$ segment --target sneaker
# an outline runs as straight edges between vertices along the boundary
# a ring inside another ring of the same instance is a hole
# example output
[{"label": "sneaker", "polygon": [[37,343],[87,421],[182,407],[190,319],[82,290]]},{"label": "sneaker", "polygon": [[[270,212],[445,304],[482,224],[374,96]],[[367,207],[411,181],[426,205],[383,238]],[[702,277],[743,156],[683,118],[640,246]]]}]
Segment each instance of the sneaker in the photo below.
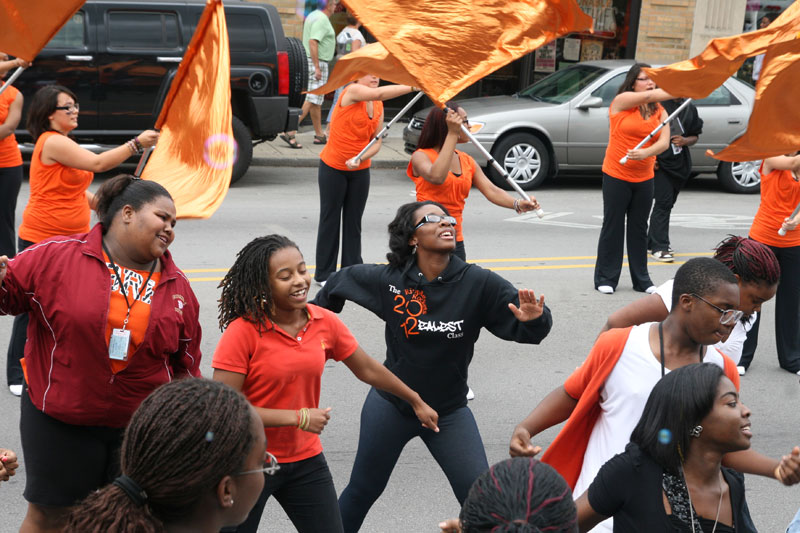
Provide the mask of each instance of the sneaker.
[{"label": "sneaker", "polygon": [[738,375],[743,376],[746,374],[746,368],[743,366],[737,366]]},{"label": "sneaker", "polygon": [[469,402],[469,400],[473,400],[475,397],[474,391],[473,391],[470,386],[466,395],[466,398]]},{"label": "sneaker", "polygon": [[596,288],[597,291],[602,293],[605,294],[613,294],[614,292],[614,288],[608,285],[601,285]]},{"label": "sneaker", "polygon": [[9,391],[15,396],[20,397],[22,393],[23,388],[23,384],[11,384],[13,385],[9,385]]},{"label": "sneaker", "polygon": [[651,253],[651,257],[656,260],[667,263],[672,263],[674,260],[674,256],[668,251],[655,251]]},{"label": "sneaker", "polygon": [[653,294],[657,292],[657,287],[654,285],[652,285],[647,288],[646,288],[644,292],[648,294]]}]

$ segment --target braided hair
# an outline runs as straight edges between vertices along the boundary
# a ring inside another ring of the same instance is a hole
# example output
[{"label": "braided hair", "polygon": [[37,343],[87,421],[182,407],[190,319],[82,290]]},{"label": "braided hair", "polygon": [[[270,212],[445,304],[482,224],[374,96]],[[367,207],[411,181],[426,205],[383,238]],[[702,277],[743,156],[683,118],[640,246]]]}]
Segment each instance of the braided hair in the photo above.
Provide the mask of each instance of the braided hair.
[{"label": "braided hair", "polygon": [[238,252],[235,262],[218,286],[222,291],[218,306],[219,310],[219,326],[222,331],[236,318],[242,318],[256,325],[260,334],[269,328],[267,322],[272,320],[274,303],[270,288],[269,277],[269,265],[272,255],[282,249],[289,247],[299,249],[297,245],[287,237],[281,235],[273,234],[254,239]]},{"label": "braided hair", "polygon": [[90,495],[71,515],[65,531],[69,533],[160,533],[165,531],[164,523],[172,523],[187,518],[206,494],[212,492],[223,477],[240,471],[247,456],[256,442],[251,430],[252,419],[249,404],[243,396],[224,384],[200,378],[185,378],[168,383],[160,387],[144,400],[133,415],[125,433],[120,453],[122,473],[135,481],[147,495],[143,505],[137,505],[119,485],[111,484]]},{"label": "braided hair", "polygon": [[386,256],[390,266],[397,268],[403,268],[411,258],[414,252],[414,248],[409,243],[409,241],[416,231],[415,226],[418,222],[414,215],[417,209],[425,205],[434,205],[440,208],[446,215],[450,215],[449,211],[440,203],[433,201],[422,201],[420,202],[413,202],[401,205],[398,209],[394,219],[388,224],[389,240],[389,247],[390,251]]},{"label": "braided hair", "polygon": [[778,283],[780,276],[780,265],[773,251],[766,245],[747,237],[729,235],[728,238],[719,243],[715,249],[714,258],[726,265],[734,274],[738,275],[742,282],[746,282],[758,284],[762,283],[770,286]]},{"label": "braided hair", "polygon": [[498,462],[475,480],[463,505],[460,515],[463,533],[490,532],[494,533],[527,532],[578,533],[577,512],[570,487],[557,471],[548,465],[530,457],[518,457]]}]

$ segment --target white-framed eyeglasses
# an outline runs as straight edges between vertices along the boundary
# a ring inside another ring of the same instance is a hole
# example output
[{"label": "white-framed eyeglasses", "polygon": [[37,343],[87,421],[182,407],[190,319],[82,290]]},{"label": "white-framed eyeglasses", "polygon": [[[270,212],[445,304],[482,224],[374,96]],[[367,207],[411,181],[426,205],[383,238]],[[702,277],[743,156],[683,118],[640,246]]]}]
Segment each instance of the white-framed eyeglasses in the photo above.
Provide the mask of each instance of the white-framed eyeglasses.
[{"label": "white-framed eyeglasses", "polygon": [[272,476],[281,468],[276,457],[267,451],[266,456],[264,467],[256,469],[244,471],[232,474],[236,476],[257,473],[261,473]]}]

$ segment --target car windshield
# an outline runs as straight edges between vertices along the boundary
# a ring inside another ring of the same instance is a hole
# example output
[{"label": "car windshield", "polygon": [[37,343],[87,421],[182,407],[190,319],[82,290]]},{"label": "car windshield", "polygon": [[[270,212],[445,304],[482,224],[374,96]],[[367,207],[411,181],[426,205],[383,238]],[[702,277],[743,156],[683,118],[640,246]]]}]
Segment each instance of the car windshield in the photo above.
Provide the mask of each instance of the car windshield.
[{"label": "car windshield", "polygon": [[605,73],[607,69],[588,65],[576,65],[556,72],[533,84],[520,92],[518,96],[531,98],[535,100],[558,104],[568,101],[584,88]]}]

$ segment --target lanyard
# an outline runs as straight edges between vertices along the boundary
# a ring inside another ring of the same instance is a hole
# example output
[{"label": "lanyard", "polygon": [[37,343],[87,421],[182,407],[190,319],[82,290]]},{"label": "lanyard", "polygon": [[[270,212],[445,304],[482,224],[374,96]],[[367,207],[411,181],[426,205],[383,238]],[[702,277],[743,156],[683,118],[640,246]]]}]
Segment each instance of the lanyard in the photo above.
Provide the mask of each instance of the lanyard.
[{"label": "lanyard", "polygon": [[127,307],[127,311],[122,328],[124,330],[128,322],[133,305],[140,299],[155,270],[157,262],[157,258],[153,260],[153,263],[147,278],[142,286],[141,286],[138,294],[132,303],[128,300],[126,287],[124,286],[122,278],[117,265],[114,261],[110,252],[107,247],[106,243],[103,240],[102,246],[112,265],[114,274],[116,276],[121,289],[122,294],[125,299]]},{"label": "lanyard", "polygon": [[[664,352],[663,329],[663,323],[660,322],[658,325],[659,340],[660,346],[660,355],[661,373],[662,379],[665,375],[665,363],[664,361],[665,357]],[[704,362],[703,361],[703,345],[699,345],[699,353],[700,363]]]}]

